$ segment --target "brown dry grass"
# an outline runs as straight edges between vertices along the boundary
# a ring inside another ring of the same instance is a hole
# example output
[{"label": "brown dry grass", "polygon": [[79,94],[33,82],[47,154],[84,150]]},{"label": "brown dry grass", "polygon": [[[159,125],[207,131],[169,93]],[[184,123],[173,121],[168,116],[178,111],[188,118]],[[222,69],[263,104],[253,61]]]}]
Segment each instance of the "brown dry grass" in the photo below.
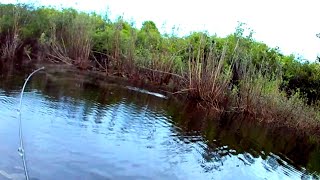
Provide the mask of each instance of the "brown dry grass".
[{"label": "brown dry grass", "polygon": [[[199,102],[206,107],[220,111],[223,110],[223,106],[225,105],[228,98],[227,96],[228,88],[230,83],[231,71],[230,66],[226,66],[226,60],[225,56],[227,47],[225,46],[220,57],[214,54],[214,50],[215,50],[213,45],[209,48],[209,52],[205,52],[203,44],[205,39],[201,37],[200,44],[196,58],[192,57],[190,52],[190,57],[188,63],[188,84],[186,89],[188,89],[188,94],[190,98],[195,100]],[[203,53],[207,53],[206,55]]]},{"label": "brown dry grass", "polygon": [[258,120],[278,126],[285,126],[289,127],[305,132],[312,134],[320,135],[320,110],[319,106],[308,106],[298,93],[290,97],[286,97],[285,93],[280,91],[280,87],[281,81],[280,79],[269,80],[258,72],[255,72],[250,75],[246,73],[245,77],[240,84],[239,95],[237,96],[233,95],[233,99],[236,103],[234,105],[238,111],[248,114]]},{"label": "brown dry grass", "polygon": [[[8,30],[8,32],[4,32],[5,38],[4,42],[1,46],[1,54],[3,59],[14,59],[16,55],[16,52],[21,42],[20,43],[19,32],[19,21],[20,15],[18,10],[14,9],[13,12],[13,17],[14,15],[13,22],[13,26],[11,30]],[[1,31],[1,27],[0,29]]]},{"label": "brown dry grass", "polygon": [[73,64],[83,69],[88,68],[90,63],[90,59],[89,59],[92,47],[91,37],[90,35],[91,31],[90,27],[90,23],[85,22],[85,18],[79,15],[71,22],[67,26],[62,33],[58,33],[54,25],[51,32],[49,41],[46,43],[48,51],[48,55],[54,59],[54,60],[63,62],[67,64]]}]

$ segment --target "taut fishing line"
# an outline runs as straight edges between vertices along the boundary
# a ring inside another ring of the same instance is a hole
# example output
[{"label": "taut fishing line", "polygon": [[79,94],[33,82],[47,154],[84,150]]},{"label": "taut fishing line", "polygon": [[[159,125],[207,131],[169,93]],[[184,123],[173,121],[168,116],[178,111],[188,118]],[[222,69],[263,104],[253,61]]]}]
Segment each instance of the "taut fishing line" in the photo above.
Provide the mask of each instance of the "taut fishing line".
[{"label": "taut fishing line", "polygon": [[42,67],[32,72],[27,78],[24,83],[23,87],[21,91],[20,97],[19,110],[18,108],[19,118],[19,131],[20,145],[18,149],[18,153],[19,152],[21,157],[22,157],[24,171],[26,179],[27,180],[29,180],[29,177],[28,170],[26,162],[25,153],[23,142],[22,124],[21,115],[21,111],[22,101],[24,90],[28,81],[32,76],[33,75],[39,71],[44,69],[44,67]]}]

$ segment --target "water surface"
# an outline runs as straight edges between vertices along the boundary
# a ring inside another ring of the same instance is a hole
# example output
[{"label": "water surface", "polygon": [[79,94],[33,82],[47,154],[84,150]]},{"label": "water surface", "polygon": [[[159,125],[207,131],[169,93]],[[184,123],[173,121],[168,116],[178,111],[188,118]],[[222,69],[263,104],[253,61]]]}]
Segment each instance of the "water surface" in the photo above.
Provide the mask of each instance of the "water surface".
[{"label": "water surface", "polygon": [[[286,130],[266,128],[251,120],[239,115],[225,115],[218,119],[207,117],[204,112],[198,111],[193,106],[186,103],[173,100],[157,93],[138,89],[132,86],[109,84],[101,84],[78,73],[54,73],[42,72],[33,77],[27,87],[23,101],[22,112],[23,128],[26,157],[31,179],[52,180],[67,179],[217,179],[317,179],[320,171],[320,154],[319,145],[313,143],[312,138],[298,136],[291,132]],[[0,179],[24,179],[21,159],[17,151],[19,145],[18,132],[18,116],[17,111],[20,89],[27,74],[23,72],[15,72],[0,76]]]}]

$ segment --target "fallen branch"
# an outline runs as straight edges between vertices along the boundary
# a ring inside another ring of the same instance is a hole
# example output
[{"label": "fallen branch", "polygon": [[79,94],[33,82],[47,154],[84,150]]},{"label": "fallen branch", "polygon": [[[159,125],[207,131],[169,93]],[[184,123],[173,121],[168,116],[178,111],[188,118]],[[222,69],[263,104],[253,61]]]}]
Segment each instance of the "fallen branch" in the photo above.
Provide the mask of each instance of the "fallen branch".
[{"label": "fallen branch", "polygon": [[61,58],[58,57],[51,54],[47,54],[50,56],[59,60],[64,63],[69,64],[67,65],[71,65],[73,64],[66,61]]}]

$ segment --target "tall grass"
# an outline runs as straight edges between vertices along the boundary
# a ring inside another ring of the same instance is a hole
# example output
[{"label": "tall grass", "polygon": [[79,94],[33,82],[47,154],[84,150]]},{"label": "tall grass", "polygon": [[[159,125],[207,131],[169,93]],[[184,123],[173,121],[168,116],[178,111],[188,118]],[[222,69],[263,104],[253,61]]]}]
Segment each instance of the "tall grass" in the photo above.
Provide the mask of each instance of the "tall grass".
[{"label": "tall grass", "polygon": [[305,132],[307,131],[319,135],[320,121],[320,110],[318,106],[310,106],[306,105],[306,100],[302,98],[300,94],[296,93],[291,96],[287,97],[285,92],[281,91],[282,80],[280,75],[275,76],[271,74],[263,73],[261,68],[259,69],[253,66],[252,60],[250,56],[243,57],[244,60],[239,64],[241,74],[241,79],[238,88],[233,90],[229,99],[234,102],[232,104],[235,109],[251,116],[261,121],[267,122],[279,126],[289,126]]},{"label": "tall grass", "polygon": [[[56,18],[52,24],[51,31],[49,35],[48,40],[46,43],[47,49],[49,49],[48,55],[54,59],[68,64],[73,64],[83,69],[89,68],[90,64],[90,59],[89,59],[92,47],[92,40],[91,36],[92,32],[92,24],[86,20],[88,20],[87,15],[81,14],[71,18],[61,17],[57,17],[62,18],[63,22],[59,22]],[[70,16],[72,15],[66,14]]]},{"label": "tall grass", "polygon": [[188,68],[188,82],[189,96],[199,102],[203,102],[205,106],[219,110],[223,107],[224,103],[226,103],[227,97],[228,88],[230,83],[231,71],[230,66],[227,65],[225,56],[227,48],[226,45],[223,49],[221,54],[216,54],[214,44],[210,44],[209,52],[205,52],[205,37],[201,36],[201,37],[197,51],[196,56],[190,51],[189,53]]},{"label": "tall grass", "polygon": [[[1,50],[1,57],[4,59],[10,60],[15,58],[16,53],[17,49],[21,42],[20,41],[19,32],[19,28],[20,8],[18,7],[13,6],[12,8],[11,6],[11,11],[9,10],[12,15],[12,22],[11,27],[10,27],[6,29],[2,29],[0,25],[1,38],[3,39],[2,42],[0,50]],[[5,16],[6,15],[1,13],[0,12],[1,16]]]}]

